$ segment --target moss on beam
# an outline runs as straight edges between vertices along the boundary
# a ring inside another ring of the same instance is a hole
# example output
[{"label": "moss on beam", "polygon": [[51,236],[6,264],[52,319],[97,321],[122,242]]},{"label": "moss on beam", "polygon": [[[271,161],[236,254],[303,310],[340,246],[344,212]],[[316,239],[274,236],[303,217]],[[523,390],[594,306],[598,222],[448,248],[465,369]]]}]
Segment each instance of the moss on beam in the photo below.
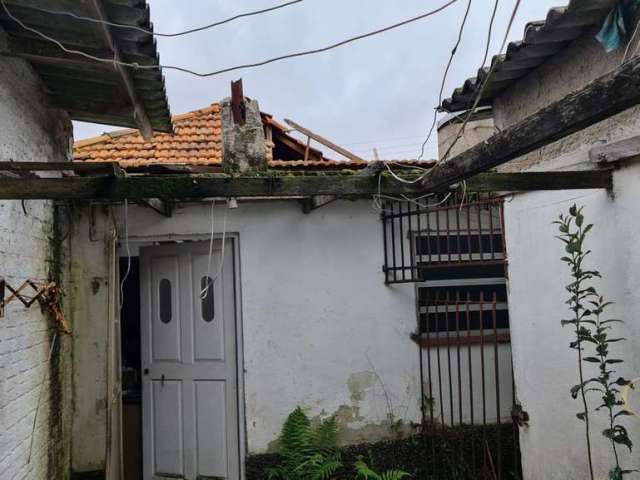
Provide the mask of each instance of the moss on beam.
[{"label": "moss on beam", "polygon": [[[214,197],[304,197],[322,195],[351,198],[368,197],[377,193],[395,196],[403,195],[416,196],[435,192],[426,188],[420,182],[410,183],[399,182],[387,175],[344,175],[288,176],[260,175],[236,177],[211,174],[183,175],[137,175],[122,177],[0,178],[0,199],[47,199],[60,200],[89,199],[114,201],[156,198],[171,200],[187,200]],[[598,188],[610,188],[613,179],[609,170],[582,172],[487,173],[478,175],[466,182],[469,191],[519,191]],[[407,175],[406,179],[414,179],[417,175]]]}]

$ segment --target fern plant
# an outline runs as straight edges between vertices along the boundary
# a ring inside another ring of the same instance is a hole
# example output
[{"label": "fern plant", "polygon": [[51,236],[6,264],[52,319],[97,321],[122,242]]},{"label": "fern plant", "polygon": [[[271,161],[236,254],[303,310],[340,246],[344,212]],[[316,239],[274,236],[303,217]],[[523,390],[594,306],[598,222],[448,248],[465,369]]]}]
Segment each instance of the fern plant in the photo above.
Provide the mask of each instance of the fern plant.
[{"label": "fern plant", "polygon": [[309,419],[301,408],[297,407],[288,417],[284,424],[281,434],[278,452],[283,458],[281,464],[268,470],[268,480],[329,480],[342,466],[339,452],[336,445],[337,431],[337,425],[333,417],[323,421],[317,428],[313,428]]},{"label": "fern plant", "polygon": [[[591,250],[585,250],[584,243],[589,231],[593,228],[592,224],[584,225],[583,209],[573,205],[567,216],[561,215],[558,222],[560,234],[559,239],[565,243],[565,249],[569,256],[562,257],[562,261],[569,265],[573,281],[565,288],[571,293],[567,302],[574,317],[562,321],[562,325],[572,325],[576,336],[575,340],[570,343],[570,347],[577,350],[580,383],[570,388],[571,396],[575,399],[580,395],[583,403],[584,411],[577,414],[577,417],[585,422],[588,459],[591,478],[593,477],[589,431],[589,415],[585,396],[589,392],[599,392],[602,402],[595,410],[607,409],[609,426],[602,433],[610,442],[615,463],[609,474],[609,480],[622,480],[623,476],[637,470],[623,470],[620,466],[618,451],[618,445],[625,445],[631,452],[632,442],[625,427],[618,423],[619,417],[629,414],[622,408],[623,402],[619,388],[631,384],[623,376],[613,380],[615,371],[612,366],[623,362],[620,358],[609,358],[611,344],[624,340],[624,338],[610,338],[609,333],[614,323],[623,322],[617,319],[602,319],[605,309],[612,304],[606,301],[593,286],[587,286],[587,282],[595,278],[601,278],[601,274],[595,270],[585,270],[583,262]],[[584,380],[583,362],[598,364],[599,373],[597,377]],[[596,354],[592,356],[583,356],[584,345],[592,345]]]},{"label": "fern plant", "polygon": [[356,480],[399,480],[411,476],[408,473],[400,470],[389,470],[381,474],[378,473],[373,470],[360,458],[354,465],[356,472]]}]

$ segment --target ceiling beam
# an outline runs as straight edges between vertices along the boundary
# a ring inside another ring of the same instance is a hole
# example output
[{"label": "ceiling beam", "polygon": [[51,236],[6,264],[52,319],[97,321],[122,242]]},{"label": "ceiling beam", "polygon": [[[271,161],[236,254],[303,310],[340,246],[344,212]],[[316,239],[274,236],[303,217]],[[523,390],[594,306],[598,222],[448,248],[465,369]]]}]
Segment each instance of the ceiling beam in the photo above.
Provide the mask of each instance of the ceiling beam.
[{"label": "ceiling beam", "polygon": [[[157,198],[176,201],[214,197],[291,197],[296,198],[320,195],[330,195],[349,198],[368,197],[378,193],[395,196],[402,195],[423,195],[430,192],[422,187],[419,182],[411,184],[401,183],[386,175],[380,178],[376,175],[327,175],[244,177],[230,177],[222,175],[157,175],[149,174],[118,177],[15,178],[0,178],[0,199],[48,199],[59,200],[90,199],[110,201],[120,201],[125,199],[138,200]],[[467,182],[468,191],[512,191],[611,188],[612,176],[610,169],[576,172],[488,173],[478,175]]]},{"label": "ceiling beam", "polygon": [[423,188],[428,191],[443,189],[455,183],[524,155],[621,112],[640,103],[640,57],[634,57],[626,63],[590,83],[583,88],[566,96],[562,99],[545,107],[523,120],[448,160],[440,163],[424,176],[422,183]]}]

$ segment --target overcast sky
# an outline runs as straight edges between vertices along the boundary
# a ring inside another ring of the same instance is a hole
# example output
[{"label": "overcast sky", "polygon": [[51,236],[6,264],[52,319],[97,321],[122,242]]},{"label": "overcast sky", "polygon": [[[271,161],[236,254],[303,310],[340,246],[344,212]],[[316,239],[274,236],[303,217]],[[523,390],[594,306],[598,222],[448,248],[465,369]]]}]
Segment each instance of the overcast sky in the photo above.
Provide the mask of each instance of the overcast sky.
[{"label": "overcast sky", "polygon": [[[371,158],[375,146],[383,159],[416,158],[431,121],[444,69],[467,5],[467,0],[460,0],[445,11],[404,27],[324,53],[208,78],[198,78],[170,70],[164,71],[171,110],[174,115],[201,108],[230,95],[230,81],[242,77],[245,95],[257,99],[262,110],[280,119],[289,118],[366,158]],[[305,49],[317,48],[424,13],[447,2],[440,0],[305,0],[300,3],[273,12],[238,20],[217,28],[177,38],[158,38],[158,47],[162,64],[185,66],[200,71],[209,71]],[[155,31],[169,33],[209,23],[244,12],[273,6],[285,0],[149,0]],[[445,98],[469,76],[474,76],[482,60],[493,0],[473,0],[470,17],[446,84]],[[509,40],[521,40],[526,22],[544,19],[549,8],[565,4],[566,0],[523,0]],[[495,54],[502,40],[515,0],[501,0],[490,53]],[[113,128],[76,122],[75,139],[101,134]],[[436,157],[436,144],[432,138],[425,158]]]}]

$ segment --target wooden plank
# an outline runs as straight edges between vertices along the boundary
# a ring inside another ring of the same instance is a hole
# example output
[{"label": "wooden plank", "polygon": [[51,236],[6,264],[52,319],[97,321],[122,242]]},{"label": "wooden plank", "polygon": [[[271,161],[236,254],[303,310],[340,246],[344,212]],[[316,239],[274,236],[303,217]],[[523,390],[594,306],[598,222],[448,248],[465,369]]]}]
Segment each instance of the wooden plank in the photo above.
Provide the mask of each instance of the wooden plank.
[{"label": "wooden plank", "polygon": [[640,57],[634,57],[626,63],[592,82],[585,87],[542,109],[514,125],[495,134],[486,140],[448,160],[437,165],[426,175],[422,182],[426,190],[438,190],[512,160],[621,112],[640,103]]},{"label": "wooden plank", "polygon": [[640,158],[640,135],[634,136],[625,139],[594,147],[589,152],[590,161],[608,164],[628,160],[632,160]]},{"label": "wooden plank", "polygon": [[539,172],[505,173],[496,173],[488,172],[479,174],[467,180],[467,188],[471,191],[493,192],[510,191],[562,190],[579,189],[612,189],[612,170],[590,170],[585,171]]},{"label": "wooden plank", "polygon": [[[147,175],[116,177],[20,178],[0,178],[0,199],[100,199],[110,201],[119,201],[125,199],[139,200],[151,198],[161,198],[167,200],[183,200],[213,197],[303,197],[326,195],[351,198],[368,197],[377,193],[388,195],[420,195],[431,192],[418,183],[410,184],[401,183],[388,176],[382,176],[379,186],[378,176],[334,175],[254,177],[230,177],[203,174],[199,175]],[[467,182],[468,191],[492,191],[603,188],[611,187],[611,172],[607,170],[583,172],[487,173]]]},{"label": "wooden plank", "polygon": [[0,171],[22,172],[49,171],[73,171],[79,173],[114,173],[118,166],[117,162],[0,162]]},{"label": "wooden plank", "polygon": [[349,159],[356,162],[366,162],[365,160],[349,151],[341,147],[313,132],[299,125],[293,121],[285,118],[285,122],[293,128],[303,134],[315,140],[319,143],[327,147]]}]

